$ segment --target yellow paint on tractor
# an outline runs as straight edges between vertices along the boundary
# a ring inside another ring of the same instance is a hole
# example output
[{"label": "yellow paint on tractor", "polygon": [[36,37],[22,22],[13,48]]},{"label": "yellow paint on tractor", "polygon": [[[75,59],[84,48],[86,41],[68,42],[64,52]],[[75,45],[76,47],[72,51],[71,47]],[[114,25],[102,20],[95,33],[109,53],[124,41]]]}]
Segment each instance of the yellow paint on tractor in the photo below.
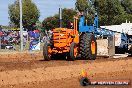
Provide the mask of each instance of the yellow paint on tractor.
[{"label": "yellow paint on tractor", "polygon": [[92,54],[95,54],[96,46],[94,41],[92,41],[91,44],[91,48]]}]

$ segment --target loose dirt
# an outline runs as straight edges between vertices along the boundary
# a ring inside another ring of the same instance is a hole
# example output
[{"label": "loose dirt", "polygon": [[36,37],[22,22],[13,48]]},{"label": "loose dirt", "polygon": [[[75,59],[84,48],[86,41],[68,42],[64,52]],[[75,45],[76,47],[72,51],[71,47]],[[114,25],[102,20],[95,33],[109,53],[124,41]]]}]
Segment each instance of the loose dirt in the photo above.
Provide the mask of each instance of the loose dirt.
[{"label": "loose dirt", "polygon": [[40,51],[25,51],[21,52],[13,51],[9,51],[7,52],[0,52],[0,62],[8,62],[21,61],[21,62],[27,60],[40,60],[38,59],[43,58],[43,54],[42,53],[44,52]]},{"label": "loose dirt", "polygon": [[[80,84],[79,79],[80,81],[81,76],[81,72],[83,68],[88,74],[88,76],[91,80],[98,79],[128,79],[132,80],[132,75],[131,77],[132,71],[132,58],[130,57],[127,58],[116,59],[100,58],[99,58],[93,61],[89,60],[79,60],[73,61],[59,60],[43,61],[43,58],[33,59],[24,59],[20,61],[14,59],[12,60],[0,60],[0,88],[83,88]],[[90,86],[87,88],[132,88],[131,84],[127,86]]]}]

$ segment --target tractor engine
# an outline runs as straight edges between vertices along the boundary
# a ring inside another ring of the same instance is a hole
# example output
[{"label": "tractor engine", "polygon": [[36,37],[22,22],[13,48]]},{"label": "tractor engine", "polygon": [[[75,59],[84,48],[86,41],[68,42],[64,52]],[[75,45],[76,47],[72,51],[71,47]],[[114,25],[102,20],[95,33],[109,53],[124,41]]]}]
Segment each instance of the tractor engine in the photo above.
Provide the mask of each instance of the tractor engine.
[{"label": "tractor engine", "polygon": [[65,50],[66,47],[69,47],[73,39],[72,37],[73,35],[73,29],[61,28],[55,28],[57,29],[53,29],[53,40],[52,41],[54,42],[53,46],[54,44],[54,48],[57,48],[55,49],[62,51],[60,50]]}]

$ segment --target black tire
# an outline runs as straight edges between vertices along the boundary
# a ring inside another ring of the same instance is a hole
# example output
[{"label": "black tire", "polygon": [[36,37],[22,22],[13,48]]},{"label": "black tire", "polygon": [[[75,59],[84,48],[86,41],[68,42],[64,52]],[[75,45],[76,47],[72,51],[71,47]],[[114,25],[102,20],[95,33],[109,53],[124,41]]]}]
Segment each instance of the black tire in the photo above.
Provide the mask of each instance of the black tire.
[{"label": "black tire", "polygon": [[44,60],[48,61],[51,60],[51,56],[49,56],[48,49],[48,45],[49,44],[45,43],[44,42],[43,51]]},{"label": "black tire", "polygon": [[120,48],[116,46],[115,47],[115,54],[125,54],[126,50],[125,48]]},{"label": "black tire", "polygon": [[[124,53],[128,52],[128,46],[124,45],[123,46],[122,48],[121,48],[117,46],[115,46],[115,54],[126,54]],[[121,41],[124,43],[121,44],[127,43],[125,41]]]},{"label": "black tire", "polygon": [[74,52],[74,47],[75,49],[77,47],[76,43],[72,42],[70,48],[70,60],[74,61],[75,60],[77,55],[75,57]]},{"label": "black tire", "polygon": [[132,57],[132,45],[131,45],[128,51],[130,57]]},{"label": "black tire", "polygon": [[132,51],[129,51],[129,52],[130,55],[128,56],[132,57]]},{"label": "black tire", "polygon": [[70,61],[71,59],[69,51],[68,53],[65,53],[65,57],[66,61]]},{"label": "black tire", "polygon": [[[85,33],[81,35],[80,42],[80,51],[81,57],[86,59],[95,60],[97,56],[97,44],[96,39],[94,34],[90,33]],[[91,45],[92,41],[94,41],[95,45],[95,52],[93,53],[92,54]]]},{"label": "black tire", "polygon": [[82,77],[80,81],[80,84],[83,86],[87,86],[91,84],[90,80],[88,78],[84,77]]}]

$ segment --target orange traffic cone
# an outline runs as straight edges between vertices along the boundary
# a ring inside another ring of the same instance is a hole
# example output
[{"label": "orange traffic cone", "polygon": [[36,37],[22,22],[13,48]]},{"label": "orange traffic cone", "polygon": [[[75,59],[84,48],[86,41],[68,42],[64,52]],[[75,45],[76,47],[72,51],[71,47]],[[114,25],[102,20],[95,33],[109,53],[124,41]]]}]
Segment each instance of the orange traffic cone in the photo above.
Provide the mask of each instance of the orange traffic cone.
[{"label": "orange traffic cone", "polygon": [[87,72],[85,72],[84,68],[82,71],[82,77],[87,77]]}]

